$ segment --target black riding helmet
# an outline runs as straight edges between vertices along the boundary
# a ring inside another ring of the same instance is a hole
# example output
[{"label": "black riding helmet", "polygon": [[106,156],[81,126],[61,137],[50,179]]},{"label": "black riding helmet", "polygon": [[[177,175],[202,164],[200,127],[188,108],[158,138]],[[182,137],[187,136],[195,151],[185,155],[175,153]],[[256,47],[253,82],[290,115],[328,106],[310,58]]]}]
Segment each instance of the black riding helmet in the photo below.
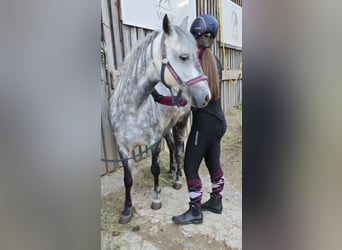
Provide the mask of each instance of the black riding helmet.
[{"label": "black riding helmet", "polygon": [[204,14],[194,19],[192,24],[190,28],[190,32],[192,33],[195,38],[197,38],[203,35],[204,34],[210,33],[213,37],[214,38],[216,37],[218,29],[218,22],[216,18],[214,16],[206,14]]}]

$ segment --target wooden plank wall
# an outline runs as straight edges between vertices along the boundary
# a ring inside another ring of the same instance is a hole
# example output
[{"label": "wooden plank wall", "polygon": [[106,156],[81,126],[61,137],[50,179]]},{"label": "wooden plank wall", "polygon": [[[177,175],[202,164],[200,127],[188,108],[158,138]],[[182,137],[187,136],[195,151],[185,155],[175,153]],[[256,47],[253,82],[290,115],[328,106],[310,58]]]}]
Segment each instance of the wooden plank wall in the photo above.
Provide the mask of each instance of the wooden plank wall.
[{"label": "wooden plank wall", "polygon": [[[121,15],[120,4],[122,0],[101,0],[102,15],[101,16],[101,35],[102,49],[101,58],[102,62],[101,71],[101,79],[102,107],[101,124],[102,146],[102,156],[100,170],[101,175],[112,172],[122,164],[110,160],[119,159],[115,142],[112,136],[108,114],[109,108],[109,98],[115,87],[115,72],[122,63],[128,52],[136,45],[138,41],[145,37],[151,30],[130,26],[124,25],[121,20]],[[226,70],[223,71],[223,83],[221,87],[222,105],[224,111],[231,107],[242,103],[242,75],[240,74],[240,64],[242,61],[242,51],[234,48],[230,48],[226,45],[222,48],[220,34],[218,34],[213,50],[216,56],[223,62],[223,53],[225,53],[227,61]],[[196,0],[196,8],[197,16],[206,13],[214,16],[219,20],[219,0]],[[142,152],[145,148],[140,147],[135,150],[136,153]],[[231,0],[241,6],[242,6],[242,0]],[[135,160],[147,157],[146,153],[144,155]]]}]

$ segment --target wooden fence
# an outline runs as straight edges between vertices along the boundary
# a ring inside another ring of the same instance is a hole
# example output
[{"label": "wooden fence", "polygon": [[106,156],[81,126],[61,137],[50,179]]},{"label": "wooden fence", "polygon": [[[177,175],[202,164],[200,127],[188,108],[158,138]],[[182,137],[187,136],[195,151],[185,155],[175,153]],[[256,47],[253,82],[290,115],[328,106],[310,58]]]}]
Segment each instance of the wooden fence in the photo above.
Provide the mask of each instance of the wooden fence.
[{"label": "wooden fence", "polygon": [[[102,63],[101,68],[101,91],[102,99],[101,122],[102,150],[102,156],[100,170],[101,175],[112,172],[122,164],[111,160],[119,159],[116,144],[112,135],[108,114],[109,110],[109,99],[115,87],[115,72],[122,63],[128,52],[136,45],[138,41],[144,38],[151,30],[125,25],[122,23],[120,7],[121,2],[126,0],[101,0],[102,15],[101,16],[101,59]],[[230,107],[242,104],[242,50],[230,47],[225,44],[222,46],[220,34],[218,34],[213,47],[213,51],[218,58],[220,58],[222,63],[225,56],[227,62],[226,69],[222,71],[223,78],[223,82],[221,87],[222,107],[225,112]],[[219,20],[219,4],[220,0],[196,0],[196,15],[206,14],[210,14],[214,16]],[[135,154],[143,151],[145,147],[139,147],[135,150]],[[242,6],[242,0],[232,0],[235,3]],[[145,154],[136,159],[146,158],[149,154]]]}]

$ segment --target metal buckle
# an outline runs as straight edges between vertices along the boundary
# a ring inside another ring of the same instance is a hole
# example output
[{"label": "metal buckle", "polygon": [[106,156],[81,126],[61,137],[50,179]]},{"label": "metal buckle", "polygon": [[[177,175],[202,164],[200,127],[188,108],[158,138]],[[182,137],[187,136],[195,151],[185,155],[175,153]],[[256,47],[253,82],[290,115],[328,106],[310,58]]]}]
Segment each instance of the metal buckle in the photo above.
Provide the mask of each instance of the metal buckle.
[{"label": "metal buckle", "polygon": [[186,91],[188,89],[188,85],[184,82],[180,85],[180,88],[183,90],[181,91]]},{"label": "metal buckle", "polygon": [[167,58],[163,58],[162,63],[163,64],[168,64],[168,59]]}]

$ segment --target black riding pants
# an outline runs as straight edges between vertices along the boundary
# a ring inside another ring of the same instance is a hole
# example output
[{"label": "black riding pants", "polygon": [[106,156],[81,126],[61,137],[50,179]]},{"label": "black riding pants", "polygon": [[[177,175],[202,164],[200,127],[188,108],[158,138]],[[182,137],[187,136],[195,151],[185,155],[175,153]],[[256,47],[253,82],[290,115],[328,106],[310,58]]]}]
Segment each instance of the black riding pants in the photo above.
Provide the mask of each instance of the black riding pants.
[{"label": "black riding pants", "polygon": [[220,157],[221,139],[224,134],[226,130],[226,122],[221,120],[214,116],[206,112],[201,112],[193,115],[193,120],[191,130],[187,141],[185,153],[184,166],[184,170],[187,180],[199,179],[199,175],[198,172],[200,164],[203,158],[208,169],[210,173],[212,173],[220,169]]}]

